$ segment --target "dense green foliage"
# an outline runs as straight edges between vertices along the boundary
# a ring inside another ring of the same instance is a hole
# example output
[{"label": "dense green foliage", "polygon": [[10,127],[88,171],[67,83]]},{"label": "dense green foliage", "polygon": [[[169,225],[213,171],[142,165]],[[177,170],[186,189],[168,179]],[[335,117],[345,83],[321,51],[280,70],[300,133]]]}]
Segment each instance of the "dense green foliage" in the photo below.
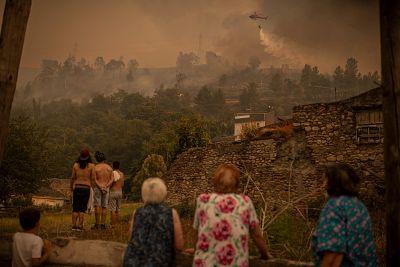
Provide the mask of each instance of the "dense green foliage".
[{"label": "dense green foliage", "polygon": [[[44,60],[39,75],[18,92],[13,108],[13,121],[0,176],[5,185],[1,192],[1,198],[6,198],[14,190],[22,193],[35,191],[44,178],[70,178],[72,165],[82,148],[88,148],[93,153],[97,150],[104,152],[109,163],[115,160],[120,161],[122,171],[132,178],[139,173],[147,156],[151,154],[161,155],[167,168],[178,154],[192,147],[206,146],[215,137],[232,136],[234,112],[261,112],[273,110],[279,115],[290,115],[293,106],[312,101],[331,101],[339,97],[344,98],[374,87],[379,77],[376,73],[362,74],[358,72],[358,62],[353,58],[349,58],[344,67],[337,67],[333,75],[321,74],[316,66],[305,65],[302,71],[285,68],[261,69],[258,58],[250,58],[248,67],[236,68],[226,63],[223,58],[212,52],[207,52],[206,64],[200,65],[194,54],[180,53],[177,59],[177,68],[172,70],[138,69],[139,63],[133,59],[125,63],[122,59],[112,59],[106,63],[102,57],[97,57],[93,65],[82,59],[78,61],[70,57],[62,63],[52,60]],[[157,83],[150,95],[138,93],[143,79]],[[126,189],[131,189],[134,180],[128,178]],[[169,81],[172,72],[174,82]],[[27,117],[22,119],[21,114]]]},{"label": "dense green foliage", "polygon": [[141,186],[144,180],[151,177],[160,177],[166,172],[167,168],[166,163],[165,165],[164,159],[161,155],[151,154],[145,158],[140,169],[132,179],[132,182],[130,183],[131,191],[133,195],[132,199],[139,200],[141,193]]},{"label": "dense green foliage", "polygon": [[[135,176],[147,155],[156,154],[163,156],[168,166],[174,160],[177,154],[189,148],[207,145],[213,137],[232,134],[232,115],[228,115],[226,120],[217,113],[204,116],[196,110],[202,109],[200,104],[193,106],[184,94],[175,88],[157,89],[153,97],[146,97],[136,93],[130,93],[120,90],[108,96],[100,94],[94,95],[90,102],[83,101],[79,103],[64,99],[41,104],[35,100],[15,107],[13,112],[14,116],[22,113],[30,115],[34,123],[47,129],[47,135],[44,139],[46,146],[44,150],[47,156],[45,177],[69,178],[72,164],[77,158],[81,149],[86,147],[93,153],[98,150],[104,152],[108,162],[116,160],[121,161],[121,169],[130,176]],[[223,95],[216,90],[218,101],[222,110],[224,110]],[[225,115],[230,111],[225,111]]]},{"label": "dense green foliage", "polygon": [[33,192],[39,188],[45,182],[45,178],[48,170],[49,157],[47,143],[47,131],[36,123],[24,116],[19,116],[11,120],[10,125],[9,133],[6,145],[3,160],[0,169],[0,200],[4,201],[8,199],[11,195],[20,196]]}]

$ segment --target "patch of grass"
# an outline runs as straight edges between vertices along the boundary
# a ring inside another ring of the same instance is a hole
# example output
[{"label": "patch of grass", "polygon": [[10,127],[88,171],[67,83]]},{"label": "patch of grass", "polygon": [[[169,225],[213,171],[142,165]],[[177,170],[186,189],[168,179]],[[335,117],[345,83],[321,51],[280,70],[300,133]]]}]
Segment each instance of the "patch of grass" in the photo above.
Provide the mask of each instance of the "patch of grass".
[{"label": "patch of grass", "polygon": [[308,261],[312,260],[310,246],[311,236],[315,222],[311,221],[306,221],[293,211],[288,211],[284,213],[267,229],[269,242],[275,257],[304,261]]},{"label": "patch of grass", "polygon": [[[94,213],[90,214],[85,214],[84,225],[85,232],[75,232],[71,231],[71,217],[72,213],[71,210],[63,210],[59,212],[55,212],[51,210],[43,210],[41,213],[41,228],[38,234],[43,238],[49,239],[56,237],[75,237],[79,239],[97,239],[121,242],[126,243],[128,240],[129,221],[133,212],[140,205],[135,203],[123,203],[120,214],[121,219],[121,223],[117,225],[114,229],[109,228],[105,230],[90,230],[91,226],[95,223],[95,218]],[[19,219],[15,217],[0,218],[0,238],[11,240],[13,234],[18,231],[22,230],[19,224]],[[109,225],[110,216],[108,212],[107,217],[107,224]]]}]

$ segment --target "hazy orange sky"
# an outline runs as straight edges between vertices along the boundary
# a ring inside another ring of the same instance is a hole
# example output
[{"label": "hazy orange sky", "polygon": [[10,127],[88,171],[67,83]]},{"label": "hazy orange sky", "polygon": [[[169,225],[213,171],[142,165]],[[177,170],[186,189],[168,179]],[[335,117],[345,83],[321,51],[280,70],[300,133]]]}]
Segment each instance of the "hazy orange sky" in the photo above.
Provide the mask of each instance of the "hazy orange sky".
[{"label": "hazy orange sky", "polygon": [[[212,50],[225,57],[233,64],[246,64],[249,56],[258,56],[262,61],[262,66],[277,65],[287,63],[300,68],[306,63],[319,66],[322,71],[331,72],[338,64],[343,65],[347,58],[353,56],[358,60],[360,71],[380,70],[378,0],[372,0],[230,0],[205,0],[201,1],[169,0],[32,0],[32,8],[27,30],[21,66],[28,67],[39,67],[42,59],[52,59],[63,60],[70,54],[75,54],[77,58],[84,57],[92,63],[97,56],[102,56],[106,59],[123,57],[125,61],[133,58],[137,59],[141,67],[162,67],[175,66],[176,57],[179,52],[198,52],[200,34],[202,34],[202,52]],[[267,21],[261,23],[264,32],[272,43],[269,47],[260,42],[258,24],[247,17],[255,10],[269,16]],[[2,11],[5,0],[0,0]],[[273,45],[280,51],[270,50]]]}]

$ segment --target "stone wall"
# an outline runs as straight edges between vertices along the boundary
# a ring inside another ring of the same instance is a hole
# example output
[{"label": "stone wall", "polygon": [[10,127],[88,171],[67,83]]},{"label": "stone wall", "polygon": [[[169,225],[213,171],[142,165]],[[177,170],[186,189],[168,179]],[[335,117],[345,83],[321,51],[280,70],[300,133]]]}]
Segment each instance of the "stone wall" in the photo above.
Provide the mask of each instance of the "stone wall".
[{"label": "stone wall", "polygon": [[317,188],[320,184],[318,171],[312,158],[311,151],[307,148],[305,140],[305,131],[298,131],[295,136],[288,138],[279,137],[250,142],[213,144],[203,148],[193,148],[181,154],[173,164],[164,178],[166,180],[169,192],[169,201],[174,204],[181,202],[193,202],[200,193],[213,191],[213,172],[220,163],[232,163],[239,167],[242,172],[241,181],[242,190],[246,190],[247,194],[256,199],[260,198],[259,189],[265,193],[264,197],[272,203],[277,203],[298,197],[311,192]]},{"label": "stone wall", "polygon": [[[74,266],[97,267],[101,266],[106,267],[118,267],[122,265],[123,255],[126,248],[126,244],[115,242],[96,240],[54,239],[56,240],[52,240],[52,252],[48,260],[44,265],[48,267],[63,267]],[[280,259],[273,259],[268,261],[257,259],[250,259],[249,266],[254,267],[310,267],[314,266],[313,263],[307,262],[298,262]],[[0,266],[5,267],[11,267],[12,249],[12,243],[0,239]],[[176,266],[179,267],[188,267],[192,266],[193,258],[192,254],[182,253],[177,253]]]},{"label": "stone wall", "polygon": [[356,139],[356,129],[355,114],[351,106],[347,103],[339,103],[329,104],[317,104],[295,107],[293,114],[294,127],[306,131],[306,137],[305,139],[307,147],[310,148],[312,159],[317,165],[322,165],[331,162],[345,162],[351,165],[360,172],[362,177],[361,194],[371,196],[379,194],[375,186],[383,185],[384,170],[383,155],[383,144],[357,144]]},{"label": "stone wall", "polygon": [[312,161],[318,166],[332,162],[344,162],[350,164],[359,173],[361,180],[360,194],[359,196],[368,208],[373,221],[375,236],[375,240],[383,246],[385,238],[385,231],[384,170],[384,150],[383,143],[358,144],[356,138],[356,112],[360,107],[368,109],[372,107],[379,109],[382,107],[381,99],[381,89],[377,88],[358,96],[340,102],[324,104],[314,104],[294,107],[293,112],[293,122],[295,129],[306,132],[305,139],[306,145],[310,152]]},{"label": "stone wall", "polygon": [[[321,185],[321,177],[323,165],[330,162],[346,162],[358,170],[362,179],[361,196],[369,208],[380,208],[383,204],[383,179],[384,175],[383,152],[383,144],[357,144],[356,140],[355,119],[354,107],[362,105],[380,107],[381,90],[378,88],[358,96],[339,102],[324,104],[313,104],[294,107],[293,113],[293,124],[295,131],[294,136],[288,138],[278,137],[258,141],[235,143],[222,143],[212,144],[204,148],[193,148],[181,154],[164,177],[167,183],[169,191],[169,202],[176,203],[186,201],[193,202],[198,194],[205,192],[211,192],[213,188],[212,182],[213,172],[220,163],[232,163],[238,166],[242,172],[242,189],[248,188],[247,194],[254,198],[260,197],[256,185],[265,192],[265,198],[274,203],[295,198],[314,191]],[[255,180],[247,186],[247,173]]]}]

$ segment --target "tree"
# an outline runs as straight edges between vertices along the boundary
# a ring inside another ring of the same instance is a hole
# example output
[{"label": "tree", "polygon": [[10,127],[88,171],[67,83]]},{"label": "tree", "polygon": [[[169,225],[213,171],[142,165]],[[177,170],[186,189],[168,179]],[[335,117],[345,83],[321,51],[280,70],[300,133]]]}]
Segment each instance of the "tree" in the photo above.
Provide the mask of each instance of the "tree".
[{"label": "tree", "polygon": [[132,115],[134,114],[139,115],[140,107],[143,106],[147,99],[140,94],[138,93],[132,93],[127,95],[122,99],[122,101],[120,107],[121,113],[125,116]]},{"label": "tree", "polygon": [[345,85],[348,90],[354,91],[356,87],[358,79],[357,80],[358,72],[358,63],[356,59],[354,58],[348,58],[346,64],[344,71],[344,81]]},{"label": "tree", "polygon": [[98,94],[94,95],[91,101],[91,106],[94,110],[99,111],[105,112],[111,108],[111,99],[108,97],[107,97],[102,94]]},{"label": "tree", "polygon": [[179,111],[185,106],[188,104],[185,98],[185,96],[181,91],[176,88],[168,88],[166,89],[159,89],[155,91],[154,100],[156,105],[158,109],[162,109],[164,111]]},{"label": "tree", "polygon": [[222,57],[216,54],[215,52],[211,51],[207,51],[205,56],[206,64],[209,68],[213,70],[222,68],[224,66],[224,62]]},{"label": "tree", "polygon": [[244,111],[249,110],[253,112],[258,109],[262,107],[260,102],[256,84],[252,81],[247,87],[243,89],[241,95],[239,96],[239,100],[241,108]]},{"label": "tree", "polygon": [[223,91],[220,88],[214,91],[212,101],[215,106],[216,109],[222,109],[222,108],[225,104],[225,95]]},{"label": "tree", "polygon": [[11,120],[10,125],[10,132],[7,141],[4,156],[0,170],[0,182],[2,185],[0,188],[0,199],[3,201],[7,199],[12,195],[23,195],[33,193],[44,183],[47,175],[48,149],[46,144],[47,136],[47,131],[24,115]]},{"label": "tree", "polygon": [[98,56],[95,60],[94,65],[96,71],[98,72],[102,72],[104,71],[105,63],[104,58],[102,56]]},{"label": "tree", "polygon": [[190,117],[183,117],[180,122],[175,131],[178,137],[177,154],[178,154],[190,148],[195,147],[201,147],[205,146],[210,143],[211,139],[206,127],[206,124],[204,119],[198,116],[192,116]]},{"label": "tree", "polygon": [[344,70],[340,67],[342,66],[337,66],[334,72],[333,77],[333,83],[334,87],[338,88],[339,89],[343,89],[344,85]]},{"label": "tree", "polygon": [[177,150],[178,138],[175,132],[172,127],[168,127],[163,129],[162,131],[151,136],[150,140],[146,143],[146,147],[145,149],[147,154],[157,154],[163,156],[165,160],[167,165],[171,164],[175,158]]},{"label": "tree", "polygon": [[311,72],[312,74],[311,66],[307,64],[306,63],[302,71],[300,81],[301,86],[305,89],[305,88],[310,86],[311,84]]},{"label": "tree", "polygon": [[272,76],[269,86],[270,90],[271,90],[275,93],[282,93],[283,84],[282,75],[278,72]]},{"label": "tree", "polygon": [[62,66],[62,73],[64,76],[69,75],[75,74],[74,73],[74,68],[76,63],[75,58],[76,57],[69,56],[64,62]]},{"label": "tree", "polygon": [[142,164],[141,169],[136,174],[133,179],[132,184],[131,190],[137,200],[140,195],[141,186],[145,179],[152,177],[162,177],[164,173],[165,173],[167,168],[166,167],[163,156],[154,154],[149,154],[145,159]]},{"label": "tree", "polygon": [[132,59],[128,61],[127,67],[128,73],[126,77],[128,81],[132,82],[134,78],[133,75],[136,71],[139,65],[138,61],[136,59]]},{"label": "tree", "polygon": [[40,80],[45,81],[54,78],[55,74],[56,75],[59,68],[59,65],[57,60],[42,60],[41,69],[41,71],[38,77]]},{"label": "tree", "polygon": [[188,53],[184,53],[180,52],[178,56],[176,61],[176,65],[177,69],[182,70],[191,70],[195,64],[198,64],[199,60],[198,56],[194,53],[192,52]]},{"label": "tree", "polygon": [[203,86],[199,91],[195,98],[194,97],[194,102],[202,113],[206,115],[211,115],[215,116],[221,112],[223,111],[223,109],[225,102],[225,96],[222,90],[220,89],[215,90],[210,88],[206,86]]},{"label": "tree", "polygon": [[180,72],[176,74],[176,81],[175,88],[177,89],[181,89],[183,88],[183,84],[184,82],[187,78],[186,74]]},{"label": "tree", "polygon": [[283,85],[283,92],[285,95],[300,96],[301,92],[301,91],[298,84],[293,80],[287,78],[287,79],[284,80]]},{"label": "tree", "polygon": [[330,80],[319,72],[318,66],[311,67],[310,65],[306,64],[303,69],[301,76],[300,83],[303,88],[304,92],[304,96],[309,99],[320,101],[325,97],[329,97]]},{"label": "tree", "polygon": [[199,106],[204,108],[207,109],[208,107],[212,102],[212,94],[211,89],[207,86],[203,86],[199,91],[194,99],[194,103]]},{"label": "tree", "polygon": [[125,65],[122,59],[117,60],[115,59],[111,59],[105,66],[105,71],[110,73],[114,75],[117,73],[119,74],[120,77],[122,71],[125,67]]},{"label": "tree", "polygon": [[222,74],[224,75],[221,75],[218,82],[219,86],[225,86],[228,80],[228,76],[226,74]]}]

